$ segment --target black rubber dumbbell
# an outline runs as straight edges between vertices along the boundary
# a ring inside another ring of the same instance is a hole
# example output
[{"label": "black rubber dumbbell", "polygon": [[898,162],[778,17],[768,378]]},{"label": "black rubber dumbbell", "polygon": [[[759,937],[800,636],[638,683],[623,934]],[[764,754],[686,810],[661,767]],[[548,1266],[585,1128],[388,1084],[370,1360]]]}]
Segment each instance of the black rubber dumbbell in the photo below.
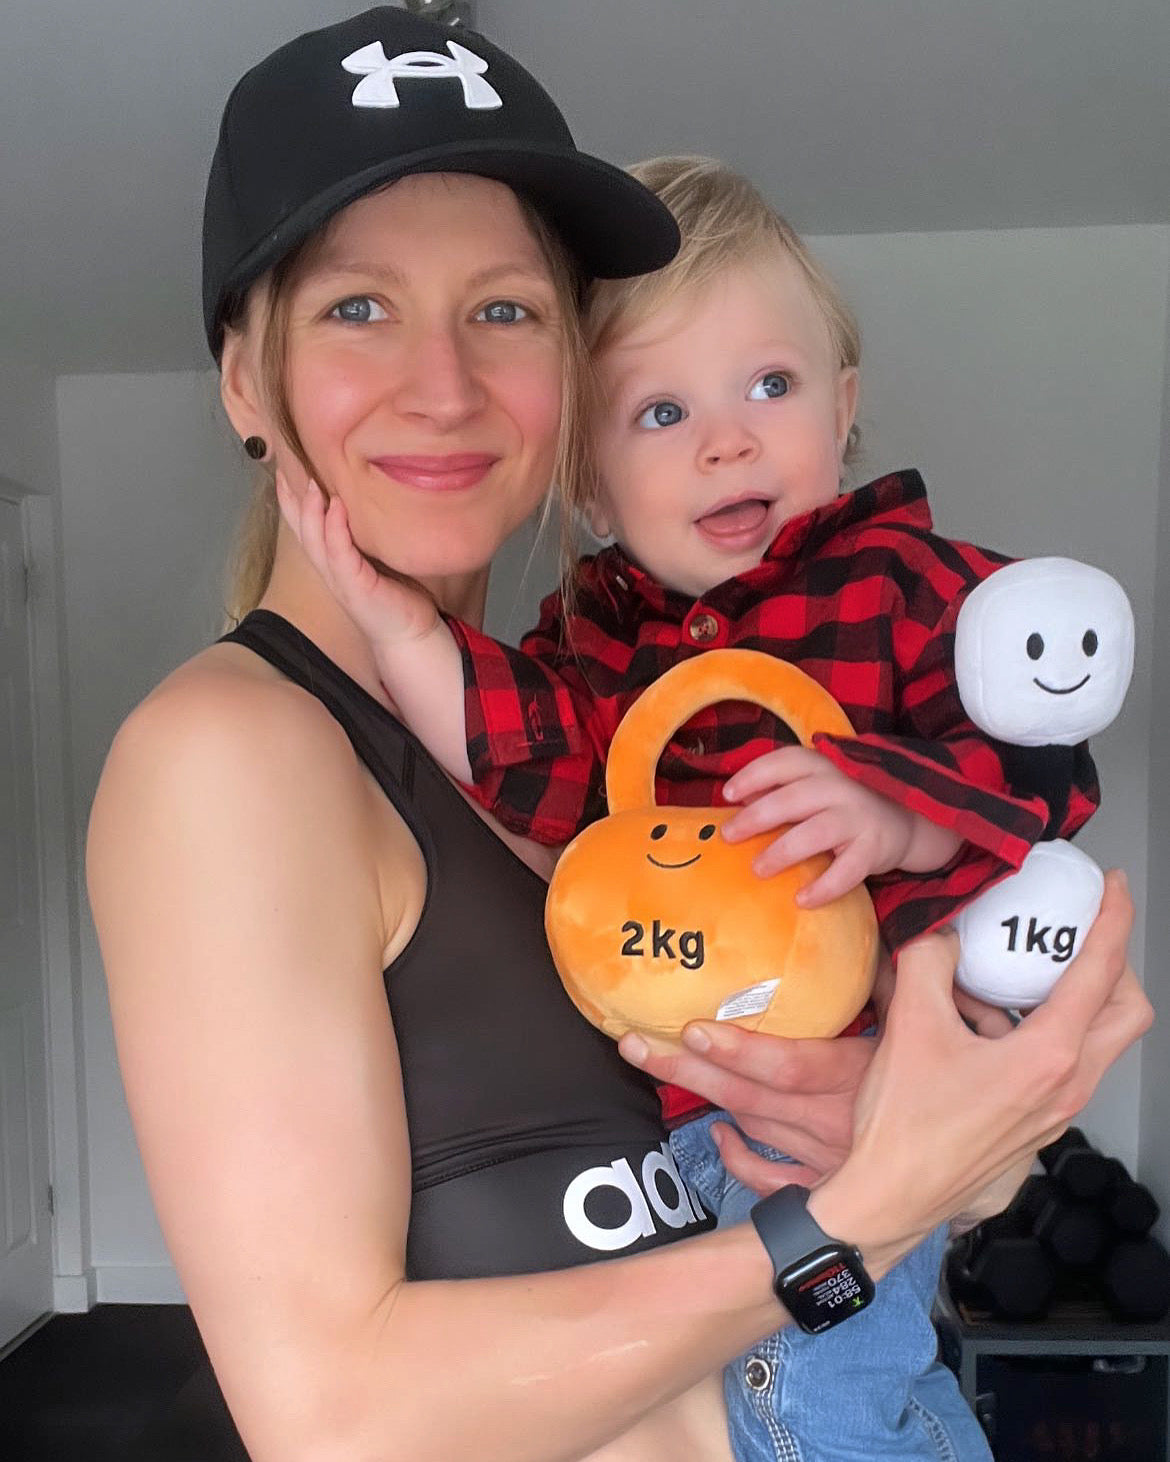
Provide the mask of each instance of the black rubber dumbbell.
[{"label": "black rubber dumbbell", "polygon": [[977,1228],[953,1246],[947,1257],[946,1276],[950,1292],[956,1300],[1006,1319],[1029,1320],[1042,1318],[1047,1312],[1055,1292],[1056,1272],[1051,1257],[1037,1238],[1016,1232],[1016,1221],[1001,1215]]},{"label": "black rubber dumbbell", "polygon": [[1106,1251],[1111,1234],[1101,1205],[1069,1198],[1054,1178],[1036,1175],[1026,1180],[1011,1206],[1025,1223],[1025,1230],[1042,1242],[1060,1264],[1081,1269],[1098,1263]]},{"label": "black rubber dumbbell", "polygon": [[1081,1200],[1092,1200],[1100,1198],[1116,1180],[1113,1164],[1115,1160],[1108,1158],[1092,1147],[1080,1129],[1070,1127],[1057,1141],[1041,1149],[1038,1156],[1047,1173],[1072,1197]]},{"label": "black rubber dumbbell", "polygon": [[1160,1214],[1159,1206],[1148,1188],[1131,1178],[1124,1165],[1118,1159],[1110,1159],[1113,1169],[1113,1180],[1103,1200],[1105,1215],[1117,1231],[1127,1237],[1143,1237],[1150,1231]]},{"label": "black rubber dumbbell", "polygon": [[1157,1321],[1170,1312],[1170,1254],[1157,1240],[1145,1239],[1123,1240],[1115,1245],[1105,1262],[1098,1280],[1100,1291],[1108,1307],[1117,1318],[1126,1321]]}]

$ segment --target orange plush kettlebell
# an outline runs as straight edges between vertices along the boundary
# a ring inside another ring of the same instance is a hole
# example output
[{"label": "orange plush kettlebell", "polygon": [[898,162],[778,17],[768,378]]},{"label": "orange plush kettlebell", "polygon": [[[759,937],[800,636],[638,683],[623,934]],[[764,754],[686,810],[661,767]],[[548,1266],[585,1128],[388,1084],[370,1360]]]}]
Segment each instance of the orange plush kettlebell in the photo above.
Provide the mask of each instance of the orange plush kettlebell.
[{"label": "orange plush kettlebell", "polygon": [[622,720],[612,741],[607,766],[609,816],[584,829],[563,852],[550,883],[546,906],[546,930],[555,963],[570,997],[587,1019],[616,1039],[631,1027],[673,1038],[693,1018],[732,1020],[745,1027],[792,1037],[835,1036],[860,1012],[872,988],[878,949],[877,923],[870,897],[863,886],[819,909],[802,909],[793,896],[829,864],[822,854],[763,879],[751,871],[752,858],[777,834],[771,831],[733,845],[722,840],[717,829],[735,810],[654,805],[657,760],[671,735],[699,709],[723,700],[756,702],[780,716],[806,746],[816,731],[853,735],[848,719],[831,695],[798,668],[759,651],[713,650],[674,667],[646,690]]}]

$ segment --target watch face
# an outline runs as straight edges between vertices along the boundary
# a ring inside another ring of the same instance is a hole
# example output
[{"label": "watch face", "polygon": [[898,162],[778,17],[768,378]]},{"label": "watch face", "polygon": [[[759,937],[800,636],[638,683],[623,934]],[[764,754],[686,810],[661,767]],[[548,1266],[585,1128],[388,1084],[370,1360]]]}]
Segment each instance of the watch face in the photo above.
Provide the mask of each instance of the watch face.
[{"label": "watch face", "polygon": [[815,1334],[836,1325],[867,1306],[873,1298],[874,1287],[856,1252],[846,1245],[821,1248],[784,1271],[777,1281],[776,1290],[795,1322],[806,1332]]}]

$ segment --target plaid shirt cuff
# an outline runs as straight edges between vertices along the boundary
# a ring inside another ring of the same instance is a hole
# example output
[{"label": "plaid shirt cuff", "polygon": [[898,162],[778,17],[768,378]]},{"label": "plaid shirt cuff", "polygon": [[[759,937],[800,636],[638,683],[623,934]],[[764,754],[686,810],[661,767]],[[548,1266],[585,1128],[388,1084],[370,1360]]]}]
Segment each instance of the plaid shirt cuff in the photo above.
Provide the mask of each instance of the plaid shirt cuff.
[{"label": "plaid shirt cuff", "polygon": [[495,771],[531,761],[546,761],[577,754],[585,743],[568,690],[535,660],[460,621],[446,619],[462,655],[464,675],[468,757],[476,784],[483,786]]},{"label": "plaid shirt cuff", "polygon": [[814,736],[814,747],[848,777],[940,826],[954,831],[959,837],[996,859],[1007,873],[1019,867],[1034,843],[1043,836],[1049,810],[1041,797],[1021,798],[980,785],[940,760],[948,754],[945,743],[912,742],[874,734],[845,738],[822,733]]}]

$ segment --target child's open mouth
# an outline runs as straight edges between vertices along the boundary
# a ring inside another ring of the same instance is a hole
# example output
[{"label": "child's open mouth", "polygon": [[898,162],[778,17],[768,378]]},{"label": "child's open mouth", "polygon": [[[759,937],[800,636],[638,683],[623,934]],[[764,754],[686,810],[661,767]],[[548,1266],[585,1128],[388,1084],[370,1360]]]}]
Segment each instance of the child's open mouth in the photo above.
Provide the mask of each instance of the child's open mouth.
[{"label": "child's open mouth", "polygon": [[752,547],[763,541],[769,527],[770,500],[756,497],[744,497],[718,506],[696,520],[696,526],[707,540],[718,547],[740,550]]}]

